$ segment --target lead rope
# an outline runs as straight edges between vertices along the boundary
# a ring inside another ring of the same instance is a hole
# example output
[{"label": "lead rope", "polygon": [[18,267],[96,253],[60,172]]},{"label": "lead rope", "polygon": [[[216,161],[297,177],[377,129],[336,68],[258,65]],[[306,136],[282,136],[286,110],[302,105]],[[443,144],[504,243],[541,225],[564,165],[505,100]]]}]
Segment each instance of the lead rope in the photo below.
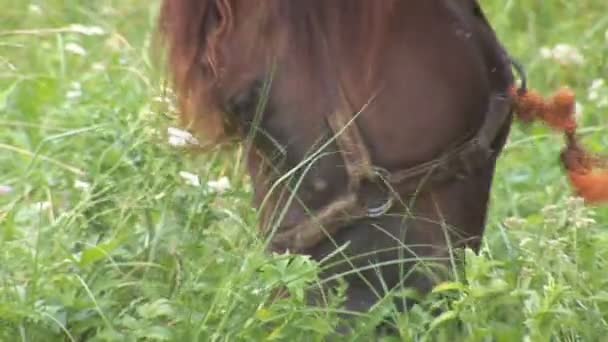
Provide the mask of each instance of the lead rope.
[{"label": "lead rope", "polygon": [[[522,76],[522,84],[520,88],[511,87],[510,94],[514,100],[514,110],[519,120],[526,124],[530,124],[536,121],[540,121],[556,131],[564,134],[566,142],[566,147],[561,153],[561,162],[566,170],[574,192],[588,203],[593,204],[608,202],[608,160],[591,154],[581,147],[576,131],[578,126],[576,119],[576,100],[575,93],[570,89],[566,87],[560,89],[549,99],[545,98],[537,91],[527,89],[525,78]],[[519,74],[524,76],[523,67],[514,61],[513,65]]]}]

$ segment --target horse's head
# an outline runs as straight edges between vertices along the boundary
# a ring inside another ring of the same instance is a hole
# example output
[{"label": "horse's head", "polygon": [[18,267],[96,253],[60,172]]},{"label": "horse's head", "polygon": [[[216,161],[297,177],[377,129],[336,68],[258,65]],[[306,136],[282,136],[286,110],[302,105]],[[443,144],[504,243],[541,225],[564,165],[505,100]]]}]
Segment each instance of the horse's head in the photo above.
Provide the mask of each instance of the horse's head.
[{"label": "horse's head", "polygon": [[[385,290],[408,284],[426,292],[432,284],[432,277],[412,272],[414,264],[427,259],[448,266],[453,247],[467,246],[478,250],[484,227],[495,162],[505,141],[510,125],[510,104],[506,99],[512,80],[510,62],[475,1],[427,0],[423,1],[315,0],[164,0],[161,23],[168,47],[169,61],[185,121],[215,140],[235,136],[251,147],[247,163],[255,187],[255,205],[262,208],[262,231],[273,236],[272,249],[279,251],[287,249],[322,259],[333,253],[327,277],[344,274],[350,283],[347,307],[360,311],[371,306]],[[336,247],[346,245],[336,254]]]}]

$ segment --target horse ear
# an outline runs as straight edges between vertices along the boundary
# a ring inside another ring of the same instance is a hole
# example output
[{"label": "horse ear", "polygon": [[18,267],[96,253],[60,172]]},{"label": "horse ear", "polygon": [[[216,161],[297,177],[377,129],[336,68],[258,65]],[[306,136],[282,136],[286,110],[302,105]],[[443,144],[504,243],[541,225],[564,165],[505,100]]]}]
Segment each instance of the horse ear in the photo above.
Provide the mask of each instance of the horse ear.
[{"label": "horse ear", "polygon": [[561,154],[561,160],[576,194],[585,199],[586,203],[608,203],[608,161],[593,156],[582,148],[576,135],[577,124],[575,112],[576,108],[575,95],[572,90],[565,88],[559,89],[550,100],[544,99],[538,92],[531,90],[523,93],[514,88],[510,91],[515,100],[515,111],[521,121],[528,123],[538,119],[557,131],[564,133],[567,141],[567,146]]},{"label": "horse ear", "polygon": [[220,68],[218,64],[218,46],[232,28],[233,16],[231,0],[164,0],[159,19],[159,33],[167,50],[168,64],[179,103],[181,118],[184,124],[196,131],[205,134],[205,139],[213,143],[218,142],[226,138],[230,130],[224,113],[220,110],[220,106],[213,101],[216,82],[220,76]]},{"label": "horse ear", "polygon": [[202,50],[201,62],[208,67],[213,73],[214,77],[218,77],[219,71],[218,67],[217,54],[218,46],[221,41],[230,31],[233,25],[233,15],[232,6],[229,0],[215,0],[209,2],[209,6],[203,19],[200,36],[201,40]]}]

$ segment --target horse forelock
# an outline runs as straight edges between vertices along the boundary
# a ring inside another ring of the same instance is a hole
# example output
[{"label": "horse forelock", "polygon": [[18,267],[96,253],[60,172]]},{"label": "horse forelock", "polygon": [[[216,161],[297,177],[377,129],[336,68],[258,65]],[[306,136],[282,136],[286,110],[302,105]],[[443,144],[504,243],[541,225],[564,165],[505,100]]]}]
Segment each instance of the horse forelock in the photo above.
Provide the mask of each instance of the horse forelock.
[{"label": "horse forelock", "polygon": [[225,136],[227,129],[223,115],[219,112],[213,92],[219,73],[217,66],[217,47],[223,36],[230,31],[233,19],[232,12],[232,7],[229,0],[165,0],[162,4],[158,23],[160,37],[165,48],[168,66],[172,77],[173,85],[177,94],[181,118],[185,125],[189,126],[196,131],[202,131],[210,141],[216,141]]},{"label": "horse forelock", "polygon": [[[226,94],[234,94],[237,83],[229,81],[240,77],[233,73],[262,73],[268,70],[243,70],[243,68],[262,68],[264,64],[251,60],[252,56],[269,61],[281,50],[284,59],[292,59],[302,74],[320,81],[331,76],[319,71],[328,68],[340,69],[344,72],[352,72],[355,66],[366,65],[369,69],[365,72],[368,76],[373,74],[374,59],[384,38],[387,19],[396,1],[340,0],[331,1],[321,0],[163,0],[159,21],[159,32],[166,49],[168,66],[178,98],[182,121],[194,130],[202,133],[212,142],[228,138],[234,131],[234,119],[221,110]],[[356,82],[361,87],[365,82]],[[241,65],[236,69],[230,66]],[[232,42],[228,50],[228,41]]]}]

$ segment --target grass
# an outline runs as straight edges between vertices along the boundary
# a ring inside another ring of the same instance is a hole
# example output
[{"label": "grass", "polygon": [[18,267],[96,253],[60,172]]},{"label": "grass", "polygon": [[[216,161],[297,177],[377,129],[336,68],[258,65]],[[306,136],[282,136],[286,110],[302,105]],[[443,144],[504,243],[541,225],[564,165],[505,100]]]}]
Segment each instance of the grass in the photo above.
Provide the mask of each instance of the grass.
[{"label": "grass", "polygon": [[[266,255],[255,231],[257,215],[250,207],[251,188],[238,161],[240,150],[196,156],[171,147],[167,142],[166,128],[175,125],[170,106],[163,98],[162,79],[149,54],[157,1],[78,1],[74,0],[20,1],[0,0],[2,11],[0,26],[0,341],[250,341],[263,340],[306,341],[339,340],[333,333],[341,310],[305,307],[301,293],[315,279],[319,266],[305,258],[288,259]],[[608,332],[608,211],[604,208],[585,208],[571,194],[557,158],[563,139],[540,126],[524,127],[516,123],[498,167],[492,195],[492,206],[482,253],[468,256],[466,281],[441,284],[429,299],[397,318],[401,341],[604,341]],[[575,88],[584,109],[585,144],[597,151],[608,150],[607,111],[596,97],[588,97],[591,82],[608,74],[608,4],[601,0],[564,1],[488,0],[483,5],[506,47],[527,66],[532,85],[546,93],[565,83]],[[578,48],[586,59],[583,65],[562,66],[541,58],[540,47],[566,43]],[[354,340],[369,341],[373,326],[388,309],[384,306],[357,319]],[[293,296],[287,300],[271,301],[273,288],[286,284]],[[227,176],[232,185],[227,192],[216,191],[207,182]],[[203,185],[191,186],[180,177],[180,170],[198,174]],[[608,87],[595,91],[608,98]],[[431,314],[435,308],[443,309],[441,316]]]}]

